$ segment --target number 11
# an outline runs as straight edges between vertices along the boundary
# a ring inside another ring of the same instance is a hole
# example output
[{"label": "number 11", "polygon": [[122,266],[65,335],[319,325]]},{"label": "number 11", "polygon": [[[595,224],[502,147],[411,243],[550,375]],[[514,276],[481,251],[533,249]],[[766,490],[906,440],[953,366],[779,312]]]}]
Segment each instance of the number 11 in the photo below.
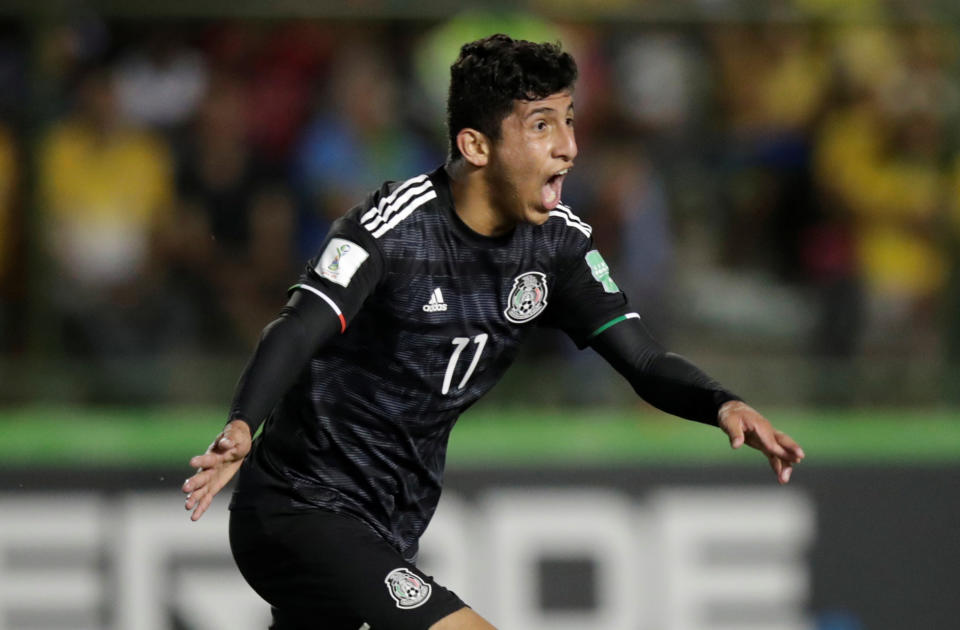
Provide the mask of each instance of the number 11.
[{"label": "number 11", "polygon": [[[470,337],[455,337],[451,342],[455,347],[448,364],[445,374],[441,393],[445,395],[449,392],[453,374],[459,358],[465,347],[470,344]],[[488,337],[488,333],[481,333],[472,338],[477,347],[472,360],[466,372],[457,387],[457,391],[462,390],[472,375],[479,361]]]}]

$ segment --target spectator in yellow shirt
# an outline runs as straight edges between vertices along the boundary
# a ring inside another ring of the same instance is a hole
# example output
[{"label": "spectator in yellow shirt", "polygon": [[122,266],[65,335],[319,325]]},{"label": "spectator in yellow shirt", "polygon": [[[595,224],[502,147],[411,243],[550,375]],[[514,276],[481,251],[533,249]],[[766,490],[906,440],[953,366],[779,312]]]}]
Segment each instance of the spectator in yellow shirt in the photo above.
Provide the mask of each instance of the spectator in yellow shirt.
[{"label": "spectator in yellow shirt", "polygon": [[138,328],[136,312],[149,294],[157,270],[153,260],[153,240],[158,230],[168,218],[172,200],[172,166],[168,148],[157,135],[128,125],[119,117],[109,73],[102,67],[85,74],[78,86],[75,112],[53,126],[40,146],[40,187],[44,237],[55,269],[49,287],[52,300],[65,319],[72,348],[84,351],[139,349],[151,333]]}]

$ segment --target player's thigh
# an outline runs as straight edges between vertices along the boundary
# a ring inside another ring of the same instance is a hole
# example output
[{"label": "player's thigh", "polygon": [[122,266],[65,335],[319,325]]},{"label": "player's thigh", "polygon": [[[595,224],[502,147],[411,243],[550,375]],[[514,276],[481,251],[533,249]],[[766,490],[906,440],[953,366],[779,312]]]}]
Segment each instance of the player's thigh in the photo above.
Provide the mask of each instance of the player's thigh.
[{"label": "player's thigh", "polygon": [[322,609],[310,606],[302,608],[271,608],[272,622],[267,630],[361,630],[365,627],[359,617],[350,611],[332,608]]},{"label": "player's thigh", "polygon": [[268,532],[271,516],[262,516],[252,511],[231,512],[230,523],[230,541],[235,561],[242,575],[257,594],[270,604],[273,618],[270,630],[357,630],[364,621],[358,614],[343,604],[336,581],[306,567],[300,554],[291,551],[290,545]]},{"label": "player's thigh", "polygon": [[465,607],[445,617],[431,626],[428,630],[496,630],[494,626],[492,625],[471,609]]},{"label": "player's thigh", "polygon": [[[464,607],[463,602],[454,594],[402,558],[399,553],[368,527],[355,519],[321,511],[295,515],[272,515],[263,520],[263,533],[252,540],[243,540],[233,532],[235,517],[231,516],[231,540],[238,565],[251,584],[276,609],[274,617],[296,611],[298,619],[308,614],[311,608],[320,608],[326,615],[334,610],[353,614],[376,630],[422,630]],[[250,549],[259,557],[253,570],[243,571]],[[270,558],[262,557],[268,548]],[[258,546],[256,538],[263,538]]]}]

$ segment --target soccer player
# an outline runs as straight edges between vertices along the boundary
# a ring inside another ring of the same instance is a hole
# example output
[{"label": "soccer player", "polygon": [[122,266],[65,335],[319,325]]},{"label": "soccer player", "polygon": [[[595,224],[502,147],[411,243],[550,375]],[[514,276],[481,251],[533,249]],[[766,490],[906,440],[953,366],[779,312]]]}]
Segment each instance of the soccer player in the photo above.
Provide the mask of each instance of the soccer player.
[{"label": "soccer player", "polygon": [[[663,350],[652,338],[615,283],[591,239],[591,227],[560,201],[563,182],[575,159],[573,88],[577,72],[573,58],[554,44],[537,44],[496,35],[464,45],[452,68],[448,104],[449,158],[443,167],[400,183],[386,183],[333,225],[318,253],[307,265],[278,318],[267,326],[239,381],[226,427],[205,453],[189,461],[199,471],[183,484],[193,521],[201,517],[218,491],[240,470],[231,504],[230,543],[241,574],[272,607],[273,628],[355,630],[366,624],[374,630],[464,630],[493,628],[490,624],[414,564],[418,540],[433,515],[440,496],[447,440],[457,417],[498,381],[535,325],[563,329],[580,348],[591,346],[631,383],[641,397],[666,412],[723,429],[735,449],[746,443],[764,453],[782,484],[805,455],[797,443],[682,357]],[[264,420],[263,430],[251,445],[251,437]]]}]

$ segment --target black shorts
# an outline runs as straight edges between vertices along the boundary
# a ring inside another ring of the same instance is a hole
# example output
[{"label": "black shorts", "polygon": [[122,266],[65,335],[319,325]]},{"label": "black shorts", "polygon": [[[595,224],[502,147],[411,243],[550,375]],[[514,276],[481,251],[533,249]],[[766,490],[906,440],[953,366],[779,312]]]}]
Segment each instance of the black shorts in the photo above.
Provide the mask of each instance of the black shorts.
[{"label": "black shorts", "polygon": [[243,576],[256,592],[272,606],[274,630],[358,630],[365,622],[374,630],[427,630],[433,623],[466,606],[457,596],[420,571],[369,527],[356,519],[320,510],[294,514],[262,514],[253,510],[233,510],[230,517],[230,542],[234,558]]}]

